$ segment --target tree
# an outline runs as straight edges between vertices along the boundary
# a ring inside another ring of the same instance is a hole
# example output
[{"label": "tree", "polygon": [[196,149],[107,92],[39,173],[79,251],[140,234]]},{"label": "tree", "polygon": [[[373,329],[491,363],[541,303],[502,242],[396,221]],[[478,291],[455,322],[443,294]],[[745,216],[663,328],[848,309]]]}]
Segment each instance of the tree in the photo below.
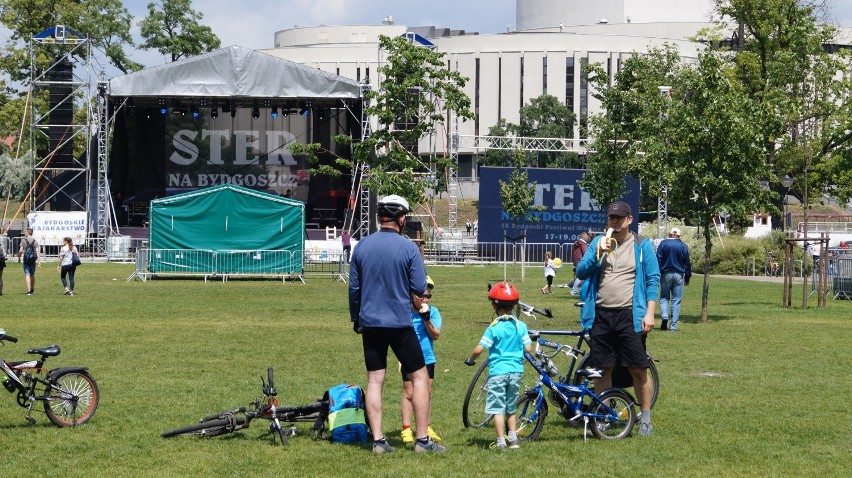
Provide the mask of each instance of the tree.
[{"label": "tree", "polygon": [[[443,53],[414,44],[405,38],[380,36],[380,47],[386,54],[384,63],[377,70],[382,77],[381,88],[367,93],[365,111],[369,116],[377,118],[378,126],[363,142],[344,135],[334,137],[335,142],[352,146],[352,159],[339,161],[337,165],[345,164],[348,168],[364,162],[370,166],[369,176],[362,178],[362,184],[376,195],[398,194],[407,198],[412,205],[424,202],[424,190],[431,185],[424,179],[432,168],[441,176],[455,166],[447,156],[430,157],[431,166],[413,151],[420,139],[436,133],[439,126],[447,122],[444,111],[451,110],[463,120],[473,118],[469,99],[462,90],[468,79],[446,67]],[[327,174],[337,174],[332,168],[325,168],[320,171]],[[307,147],[309,158],[314,154]]]},{"label": "tree", "polygon": [[487,149],[484,156],[479,159],[479,164],[483,166],[505,166],[513,164],[512,155],[512,150],[506,149],[511,143],[510,136],[514,136],[517,126],[508,122],[505,118],[500,118],[497,123],[490,127],[487,136],[492,137],[487,140],[489,148],[494,149]]},{"label": "tree", "polygon": [[[90,39],[94,47],[104,52],[109,62],[123,73],[139,70],[143,66],[129,59],[125,50],[134,46],[130,32],[132,17],[120,0],[88,0],[84,2],[73,0],[0,0],[0,22],[12,32],[4,47],[4,53],[0,58],[0,70],[8,74],[13,81],[18,82],[29,79],[31,63],[28,48],[28,41],[36,34],[58,24],[66,26]],[[38,58],[39,67],[47,65],[48,58]]]},{"label": "tree", "polygon": [[148,15],[139,23],[144,41],[139,45],[141,49],[149,50],[153,49],[165,56],[170,56],[172,62],[184,57],[189,57],[214,50],[220,48],[221,42],[209,26],[199,24],[204,15],[191,8],[191,0],[162,0],[161,3],[152,2],[148,4]]}]

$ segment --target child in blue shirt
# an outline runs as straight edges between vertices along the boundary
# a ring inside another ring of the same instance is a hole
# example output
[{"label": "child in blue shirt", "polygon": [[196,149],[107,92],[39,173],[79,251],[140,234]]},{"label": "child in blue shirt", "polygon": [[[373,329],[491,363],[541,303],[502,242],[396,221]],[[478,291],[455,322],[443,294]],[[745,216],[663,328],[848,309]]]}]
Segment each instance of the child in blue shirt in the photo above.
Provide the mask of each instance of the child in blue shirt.
[{"label": "child in blue shirt", "polygon": [[[477,357],[485,350],[489,350],[488,361],[489,370],[488,389],[485,412],[493,415],[497,437],[496,445],[498,449],[519,448],[516,426],[516,410],[524,364],[524,352],[531,352],[531,342],[526,325],[511,314],[512,310],[519,300],[519,295],[515,287],[508,283],[502,282],[493,286],[489,291],[488,298],[498,316],[489,326],[465,363],[470,366],[474,365]],[[504,436],[505,426],[508,426],[508,434]]]}]

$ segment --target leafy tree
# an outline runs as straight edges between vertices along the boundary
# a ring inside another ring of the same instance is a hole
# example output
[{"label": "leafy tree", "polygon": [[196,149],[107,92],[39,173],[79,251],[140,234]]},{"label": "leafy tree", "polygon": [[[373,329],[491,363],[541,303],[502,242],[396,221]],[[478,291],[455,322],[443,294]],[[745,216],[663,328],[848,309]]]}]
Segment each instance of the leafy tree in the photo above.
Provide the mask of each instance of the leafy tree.
[{"label": "leafy tree", "polygon": [[516,125],[510,123],[504,118],[500,118],[497,123],[490,127],[487,136],[495,138],[487,140],[488,146],[495,149],[487,149],[484,156],[480,158],[479,164],[483,166],[499,166],[501,167],[513,164],[512,155],[512,151],[504,148],[507,148],[511,141],[508,137],[515,135]]},{"label": "leafy tree", "polygon": [[[4,46],[4,53],[0,58],[0,69],[16,82],[29,79],[31,62],[28,42],[36,34],[58,24],[66,26],[91,39],[94,47],[106,53],[109,62],[124,73],[141,69],[141,65],[129,59],[125,49],[134,47],[130,31],[132,17],[120,0],[88,0],[84,2],[73,0],[0,0],[0,21],[11,33]],[[45,67],[50,58],[37,58],[38,67]]]},{"label": "leafy tree", "polygon": [[[350,145],[352,149],[352,160],[337,160],[337,169],[330,167],[320,168],[320,172],[327,174],[339,174],[339,166],[350,167],[363,162],[370,166],[369,176],[362,179],[362,184],[376,195],[398,194],[407,198],[412,205],[423,203],[425,189],[430,186],[429,181],[421,180],[432,167],[441,176],[455,166],[448,157],[438,156],[430,158],[433,164],[427,164],[413,149],[420,139],[437,132],[439,126],[447,121],[443,111],[451,110],[463,120],[473,118],[469,99],[462,90],[468,79],[447,68],[443,53],[416,45],[405,38],[380,36],[380,47],[386,54],[385,61],[377,70],[382,77],[381,88],[368,92],[365,110],[369,116],[377,118],[378,126],[364,141],[357,141],[345,135],[338,135],[334,139],[337,143]],[[316,150],[316,144],[306,149],[310,158]]]},{"label": "leafy tree", "polygon": [[214,50],[220,48],[221,42],[209,26],[204,26],[200,22],[204,15],[191,8],[191,0],[162,0],[161,3],[152,2],[147,5],[148,15],[139,23],[144,41],[139,46],[143,49],[149,50],[153,49],[164,55],[170,56],[172,62],[184,57],[189,57]]}]

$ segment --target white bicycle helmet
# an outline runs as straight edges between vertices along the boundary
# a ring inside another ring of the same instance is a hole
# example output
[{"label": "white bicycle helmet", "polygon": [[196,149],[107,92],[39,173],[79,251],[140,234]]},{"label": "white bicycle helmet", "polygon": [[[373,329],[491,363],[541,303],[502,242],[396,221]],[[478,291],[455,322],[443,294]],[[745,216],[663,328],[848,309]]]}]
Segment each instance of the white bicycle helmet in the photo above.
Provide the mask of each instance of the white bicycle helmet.
[{"label": "white bicycle helmet", "polygon": [[378,203],[377,215],[382,222],[389,222],[394,221],[398,218],[404,216],[410,211],[410,207],[408,201],[404,198],[398,195],[388,195],[380,200]]}]

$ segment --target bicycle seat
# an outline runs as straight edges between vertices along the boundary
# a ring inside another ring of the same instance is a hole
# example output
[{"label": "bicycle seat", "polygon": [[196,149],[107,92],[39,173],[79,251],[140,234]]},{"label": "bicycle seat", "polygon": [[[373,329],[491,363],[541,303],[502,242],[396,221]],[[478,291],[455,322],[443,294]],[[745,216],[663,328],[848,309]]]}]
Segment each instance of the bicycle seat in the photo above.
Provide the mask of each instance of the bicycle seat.
[{"label": "bicycle seat", "polygon": [[588,379],[595,378],[601,378],[603,375],[601,369],[586,368],[588,369],[582,369],[577,371],[575,374],[584,377]]},{"label": "bicycle seat", "polygon": [[53,345],[43,348],[37,348],[29,349],[27,353],[32,354],[38,354],[44,356],[56,356],[60,354],[60,349],[58,345]]}]

